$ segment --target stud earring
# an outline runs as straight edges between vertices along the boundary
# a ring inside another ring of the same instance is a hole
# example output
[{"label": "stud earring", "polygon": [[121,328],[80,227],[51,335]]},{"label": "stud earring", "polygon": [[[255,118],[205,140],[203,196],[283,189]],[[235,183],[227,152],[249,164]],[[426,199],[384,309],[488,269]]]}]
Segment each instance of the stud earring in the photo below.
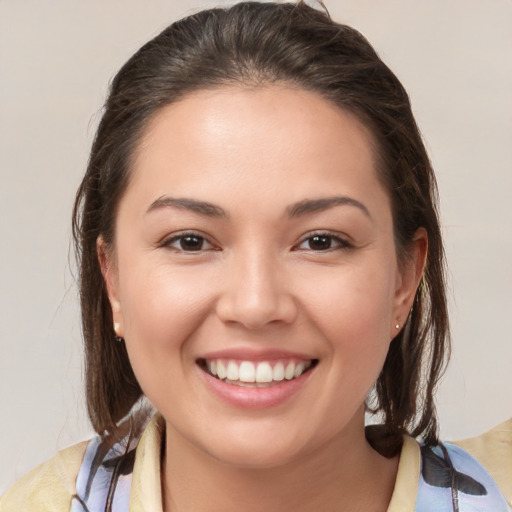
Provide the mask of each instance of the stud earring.
[{"label": "stud earring", "polygon": [[120,342],[124,341],[122,337],[120,335],[119,337],[120,324],[117,322],[115,322],[114,325],[114,331],[116,335],[114,338],[116,342]]},{"label": "stud earring", "polygon": [[400,329],[400,325],[397,323],[395,326],[395,327],[398,331]]}]

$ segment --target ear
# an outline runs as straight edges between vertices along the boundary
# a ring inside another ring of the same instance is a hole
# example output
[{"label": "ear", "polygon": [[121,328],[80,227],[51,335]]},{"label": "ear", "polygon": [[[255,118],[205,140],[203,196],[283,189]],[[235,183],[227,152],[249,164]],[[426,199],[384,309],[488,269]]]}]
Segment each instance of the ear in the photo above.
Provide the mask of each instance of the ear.
[{"label": "ear", "polygon": [[123,320],[121,304],[118,291],[119,291],[117,269],[112,251],[108,248],[102,236],[99,236],[96,243],[97,252],[97,256],[107,291],[108,296],[111,307],[114,325],[113,326],[116,335],[122,338],[123,336]]},{"label": "ear", "polygon": [[405,260],[402,265],[397,280],[397,286],[395,292],[393,317],[390,329],[391,339],[394,338],[403,327],[406,322],[414,301],[415,295],[422,278],[426,262],[428,250],[428,236],[424,228],[419,228],[415,234],[412,243]]}]

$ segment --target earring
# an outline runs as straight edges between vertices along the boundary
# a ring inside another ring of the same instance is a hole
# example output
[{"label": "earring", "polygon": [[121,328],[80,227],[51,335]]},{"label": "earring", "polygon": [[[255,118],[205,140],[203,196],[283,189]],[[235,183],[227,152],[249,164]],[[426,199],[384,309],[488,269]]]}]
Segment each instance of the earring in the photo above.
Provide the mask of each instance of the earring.
[{"label": "earring", "polygon": [[116,342],[120,342],[124,341],[122,337],[120,335],[119,337],[120,324],[117,322],[115,322],[114,325],[114,330],[115,334],[116,334],[114,338]]},{"label": "earring", "polygon": [[396,325],[395,323],[395,327],[398,331],[400,329],[400,325],[397,323]]}]

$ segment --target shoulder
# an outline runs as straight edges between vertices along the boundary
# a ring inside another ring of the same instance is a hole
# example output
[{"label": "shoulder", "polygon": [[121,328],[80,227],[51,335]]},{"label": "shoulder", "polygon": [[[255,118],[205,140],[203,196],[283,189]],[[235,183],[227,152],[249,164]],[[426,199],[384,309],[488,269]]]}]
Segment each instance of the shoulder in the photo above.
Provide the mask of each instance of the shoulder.
[{"label": "shoulder", "polygon": [[[41,512],[68,512],[90,510],[129,510],[133,476],[137,455],[139,469],[136,480],[138,486],[136,494],[144,494],[148,485],[154,495],[153,500],[161,498],[154,486],[159,487],[160,478],[159,474],[162,433],[162,422],[159,415],[155,415],[151,421],[149,414],[141,414],[129,418],[120,428],[121,439],[117,440],[110,436],[96,436],[89,440],[57,453],[53,458],[36,468],[16,482],[0,499],[0,512],[36,511]],[[152,476],[148,481],[148,475]]]},{"label": "shoulder", "polygon": [[454,443],[469,453],[474,457],[482,464],[497,483],[510,504],[512,504],[512,418],[507,421],[495,427],[484,434],[477,437],[458,441]]},{"label": "shoulder", "polygon": [[75,483],[88,443],[83,442],[59,452],[53,457],[30,472],[17,481],[0,499],[0,512],[16,512],[24,510],[53,511],[57,512],[69,510],[72,498],[75,493]]},{"label": "shoulder", "polygon": [[512,483],[512,461],[510,449],[510,421],[508,426],[504,424],[477,438],[456,443],[446,443],[433,447],[421,446],[421,470],[416,507],[416,512],[431,510],[434,504],[436,511],[473,510],[498,512],[510,510],[510,487]]}]

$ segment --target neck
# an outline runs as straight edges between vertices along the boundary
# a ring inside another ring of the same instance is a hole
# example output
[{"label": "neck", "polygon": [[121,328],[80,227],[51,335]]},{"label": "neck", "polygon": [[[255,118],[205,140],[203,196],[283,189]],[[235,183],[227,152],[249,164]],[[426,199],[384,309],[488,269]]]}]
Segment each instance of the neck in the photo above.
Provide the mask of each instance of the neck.
[{"label": "neck", "polygon": [[166,432],[166,447],[163,465],[163,495],[165,512],[179,512],[192,510],[199,512],[218,510],[225,512],[238,512],[242,509],[246,512],[274,512],[285,510],[300,512],[370,511],[385,512],[392,495],[398,464],[398,458],[386,459],[373,450],[365,440],[363,425],[358,430],[360,434],[343,433],[322,446],[277,467],[265,468],[250,468],[228,465],[216,459],[190,443],[167,425]]}]

